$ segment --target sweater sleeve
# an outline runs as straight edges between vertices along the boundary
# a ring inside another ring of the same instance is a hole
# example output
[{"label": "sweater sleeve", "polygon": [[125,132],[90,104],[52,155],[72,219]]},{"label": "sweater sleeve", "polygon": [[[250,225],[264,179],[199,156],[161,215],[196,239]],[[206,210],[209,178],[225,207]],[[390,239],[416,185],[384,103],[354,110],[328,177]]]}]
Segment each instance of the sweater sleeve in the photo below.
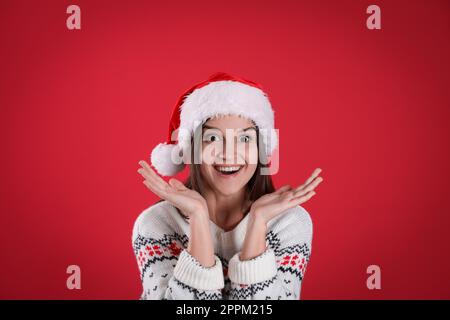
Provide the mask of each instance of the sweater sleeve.
[{"label": "sweater sleeve", "polygon": [[230,259],[228,272],[231,283],[230,300],[295,300],[300,299],[300,292],[307,265],[310,259],[312,235],[312,223],[309,215],[305,209],[299,206],[287,213],[281,227],[269,231],[266,238],[269,244],[262,254],[252,259],[240,261],[240,251]]},{"label": "sweater sleeve", "polygon": [[203,267],[184,247],[180,235],[175,233],[171,234],[166,234],[159,238],[143,234],[140,230],[139,219],[135,224],[133,231],[133,239],[132,243],[140,274],[140,278],[142,283],[142,292],[139,299],[142,300],[217,300],[222,299],[222,290],[224,283],[222,264],[219,258],[215,255],[215,265],[211,267]]}]

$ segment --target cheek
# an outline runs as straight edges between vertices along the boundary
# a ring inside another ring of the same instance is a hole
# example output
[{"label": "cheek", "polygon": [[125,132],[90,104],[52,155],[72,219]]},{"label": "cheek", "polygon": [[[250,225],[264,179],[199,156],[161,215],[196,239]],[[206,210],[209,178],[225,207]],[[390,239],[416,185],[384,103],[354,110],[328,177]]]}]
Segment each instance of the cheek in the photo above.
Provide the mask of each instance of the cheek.
[{"label": "cheek", "polygon": [[221,147],[217,144],[212,144],[214,143],[209,144],[203,143],[201,153],[202,157],[201,158],[202,164],[210,165],[214,163],[215,163],[216,157],[217,154],[220,153],[221,149],[218,149]]},{"label": "cheek", "polygon": [[252,177],[256,170],[257,166],[257,164],[248,164],[246,168],[245,176],[248,181],[251,177]]},{"label": "cheek", "polygon": [[258,162],[258,148],[256,144],[257,143],[252,143],[248,145],[245,150],[245,162],[249,165],[254,165],[256,168],[256,166]]},{"label": "cheek", "polygon": [[208,180],[211,180],[212,173],[211,169],[213,169],[212,167],[208,165],[203,162],[200,167],[200,171],[203,177]]}]

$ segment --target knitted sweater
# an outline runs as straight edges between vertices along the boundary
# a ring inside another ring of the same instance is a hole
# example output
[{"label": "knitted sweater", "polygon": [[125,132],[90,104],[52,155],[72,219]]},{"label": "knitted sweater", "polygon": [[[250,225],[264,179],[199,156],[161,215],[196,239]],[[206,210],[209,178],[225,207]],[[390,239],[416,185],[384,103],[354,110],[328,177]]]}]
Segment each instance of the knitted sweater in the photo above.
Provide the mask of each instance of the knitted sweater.
[{"label": "knitted sweater", "polygon": [[215,255],[215,265],[211,267],[203,267],[187,250],[190,233],[189,220],[184,218],[177,209],[166,201],[161,201],[144,210],[135,221],[132,234],[132,245],[137,261],[143,288],[140,300],[209,300],[214,299],[235,300],[300,299],[301,284],[311,255],[312,223],[309,213],[300,205],[286,211],[269,221],[266,236],[266,251],[253,259],[241,261],[238,257],[244,241],[249,215],[245,216],[233,230],[224,231],[210,220],[210,225]]}]

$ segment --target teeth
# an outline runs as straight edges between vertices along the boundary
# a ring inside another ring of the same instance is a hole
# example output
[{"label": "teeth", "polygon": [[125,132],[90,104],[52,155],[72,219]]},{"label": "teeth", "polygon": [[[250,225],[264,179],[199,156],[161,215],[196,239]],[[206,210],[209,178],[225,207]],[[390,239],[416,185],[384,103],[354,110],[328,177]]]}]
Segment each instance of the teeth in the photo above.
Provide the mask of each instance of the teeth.
[{"label": "teeth", "polygon": [[216,167],[217,169],[218,170],[222,172],[228,172],[237,171],[241,168],[239,166],[233,167],[218,167],[220,166]]}]

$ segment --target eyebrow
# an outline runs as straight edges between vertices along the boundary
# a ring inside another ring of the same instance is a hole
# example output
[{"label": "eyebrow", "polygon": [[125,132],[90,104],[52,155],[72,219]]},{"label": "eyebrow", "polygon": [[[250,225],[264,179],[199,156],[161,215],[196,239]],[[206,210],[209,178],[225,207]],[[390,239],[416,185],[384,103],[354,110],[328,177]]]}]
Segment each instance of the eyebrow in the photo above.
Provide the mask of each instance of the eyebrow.
[{"label": "eyebrow", "polygon": [[[213,127],[207,125],[203,125],[203,128],[210,129],[215,129],[221,131],[219,128]],[[255,126],[251,126],[251,127],[246,128],[241,131],[246,131],[252,129],[256,130],[256,127]]]}]

